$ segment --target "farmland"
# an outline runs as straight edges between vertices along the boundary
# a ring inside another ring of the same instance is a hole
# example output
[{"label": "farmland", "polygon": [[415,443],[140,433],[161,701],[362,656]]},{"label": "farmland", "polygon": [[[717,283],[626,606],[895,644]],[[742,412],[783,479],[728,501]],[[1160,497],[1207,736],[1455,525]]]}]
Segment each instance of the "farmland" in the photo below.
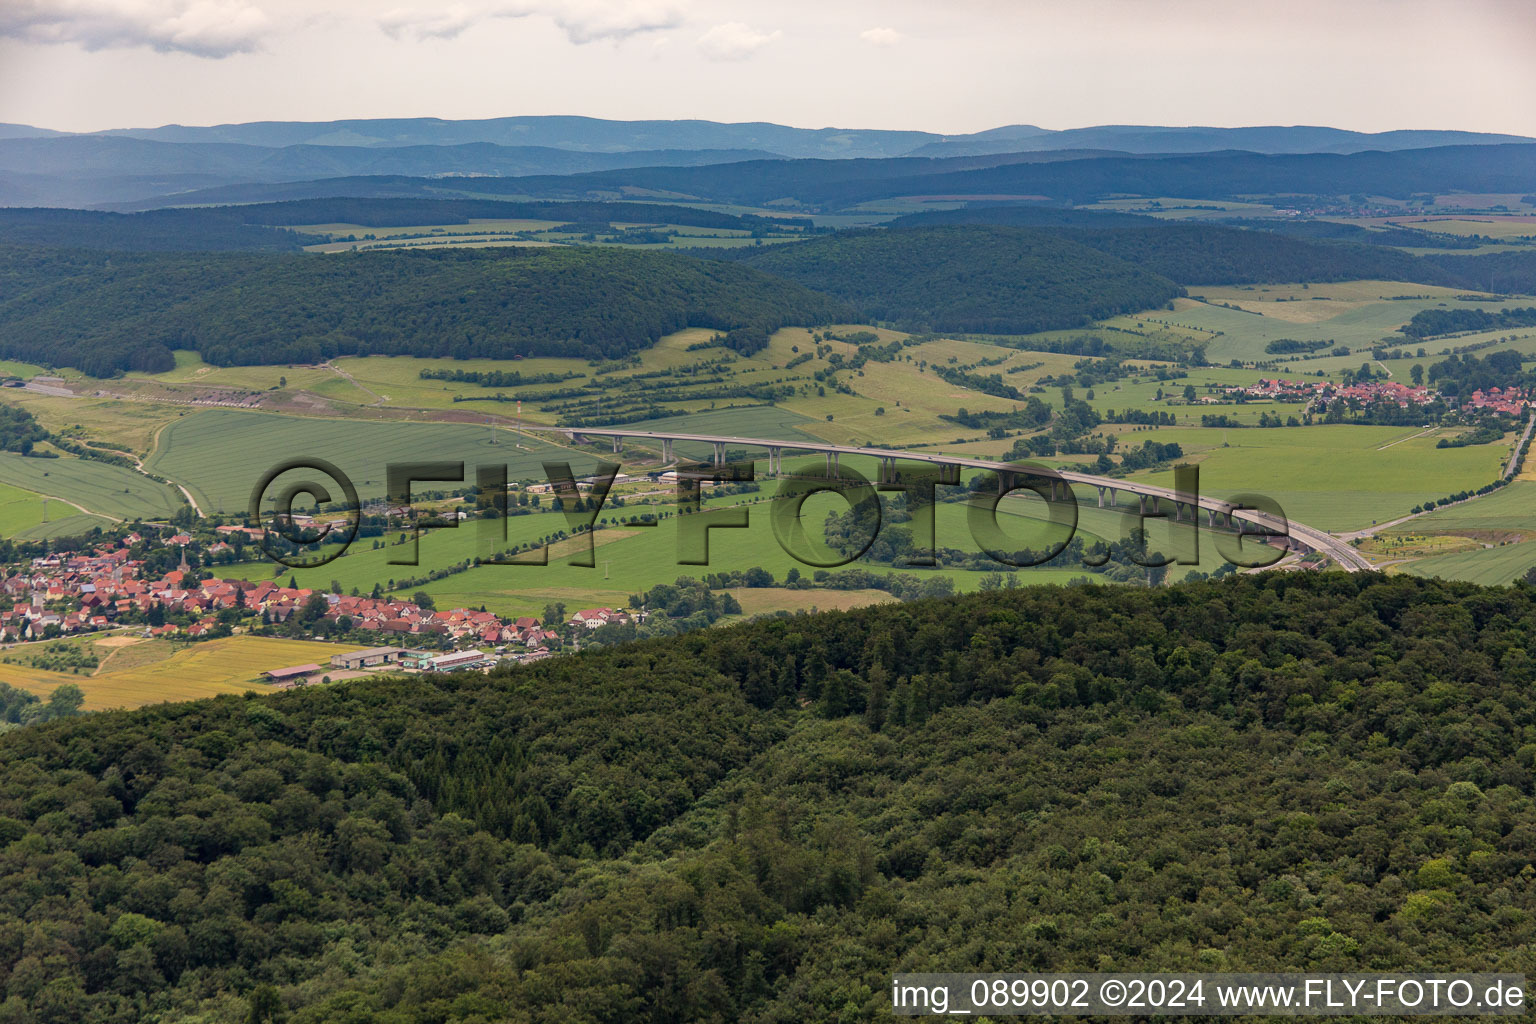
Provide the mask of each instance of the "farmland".
[{"label": "farmland", "polygon": [[173,489],[131,470],[99,462],[67,457],[54,459],[32,458],[0,452],[0,481],[46,496],[55,497],[101,515],[124,520],[143,519],[163,519],[173,514],[183,504]]},{"label": "farmland", "polygon": [[[1437,450],[1436,437],[1410,428],[1345,425],[1318,425],[1309,427],[1231,430],[1208,428],[1161,428],[1151,434],[1159,440],[1184,444],[1200,467],[1202,492],[1211,494],[1260,493],[1274,498],[1291,518],[1328,530],[1354,530],[1404,514],[1413,506],[1464,489],[1474,489],[1496,479],[1512,442]],[[1171,487],[1171,471],[1136,477]]]},{"label": "farmland", "polygon": [[1536,523],[1531,514],[1532,503],[1536,498],[1536,482],[1520,480],[1484,496],[1419,515],[1381,536],[1382,553],[1391,558],[1395,547],[1409,546],[1403,542],[1414,541],[1409,553],[1423,555],[1401,565],[1399,570],[1421,576],[1434,576],[1490,584],[1505,584],[1517,579],[1536,564]]},{"label": "farmland", "polygon": [[[90,437],[127,437],[149,452],[145,468],[185,485],[206,512],[243,513],[255,481],[280,459],[314,455],[341,466],[366,500],[383,496],[385,462],[463,460],[471,469],[478,461],[506,464],[512,480],[543,480],[543,460],[569,461],[579,474],[599,459],[619,460],[628,471],[653,467],[658,446],[635,439],[617,456],[606,445],[574,445],[560,435],[512,431],[520,397],[524,425],[549,424],[574,414],[600,425],[608,408],[668,413],[623,423],[634,429],[874,444],[1001,458],[1019,435],[992,437],[941,418],[958,410],[1007,412],[1021,403],[946,381],[935,371],[948,367],[991,375],[1060,409],[1062,390],[1035,385],[1047,376],[1072,374],[1082,357],[1033,350],[1095,334],[1118,346],[1174,351],[1203,346],[1214,364],[1234,356],[1264,362],[1269,339],[1321,337],[1352,347],[1351,356],[1293,359],[1283,373],[1334,377],[1368,359],[1370,344],[1407,342],[1391,332],[1420,309],[1457,301],[1454,291],[1391,281],[1196,289],[1209,301],[1178,299],[1172,309],[1120,316],[1083,330],[1004,338],[921,338],[865,325],[781,329],[750,357],[710,344],[715,332],[694,328],[668,335],[630,359],[600,364],[584,359],[459,360],[400,356],[345,357],[319,366],[214,367],[183,351],[171,370],[106,383],[115,397],[23,398],[48,427]],[[1203,398],[1274,372],[1220,365],[1186,366],[1171,380],[1165,364],[1130,360],[1123,376],[1073,391],[1101,415],[1133,409],[1171,414],[1177,426],[1103,424],[1093,434],[1118,436],[1120,452],[1150,440],[1178,444],[1200,466],[1206,494],[1265,493],[1297,520],[1327,529],[1354,531],[1404,514],[1416,504],[1493,480],[1512,440],[1465,448],[1435,449],[1458,428],[1419,429],[1338,425],[1259,430],[1198,427],[1200,415],[1213,412],[1247,425],[1266,415],[1299,416],[1299,405],[1258,401],[1210,406],[1183,402],[1187,385]],[[438,599],[524,614],[550,601],[612,603],[680,574],[672,548],[645,531],[600,533],[600,567],[592,570],[557,564],[539,571],[480,567],[426,585]],[[307,585],[367,589],[485,555],[470,529],[427,534],[421,568],[389,567],[389,552],[358,546],[342,560],[299,577]],[[780,577],[796,564],[756,528],[714,535],[729,568],[759,565]],[[830,378],[839,361],[860,356],[854,333],[881,345],[902,342],[893,359],[872,359]],[[533,517],[509,523],[513,543],[564,528],[564,521]],[[222,390],[254,396],[261,409],[187,408],[187,403],[216,399]],[[497,372],[539,381],[501,389],[443,376]],[[780,388],[776,401],[718,397],[722,388]],[[1401,378],[1429,353],[1380,364]],[[1080,572],[1052,567],[1027,574],[1030,580],[1069,579]],[[979,574],[941,569],[961,590],[978,586]],[[1536,353],[1536,334],[1506,336],[1503,345]],[[708,445],[678,444],[680,457],[707,458]],[[1080,468],[1095,457],[1062,455],[1054,463]],[[245,570],[262,578],[279,570],[265,563]],[[1147,479],[1170,483],[1166,467]],[[53,534],[75,526],[48,524]]]},{"label": "farmland", "polygon": [[1402,571],[1419,576],[1431,576],[1467,581],[1487,585],[1506,585],[1522,577],[1536,565],[1536,544],[1527,543],[1504,543],[1476,550],[1443,555],[1414,561],[1403,566]]},{"label": "farmland", "polygon": [[40,495],[0,482],[0,537],[13,537],[22,531],[41,523],[44,517],[45,505]]},{"label": "farmland", "polygon": [[1503,531],[1536,531],[1536,522],[1531,513],[1536,504],[1536,482],[1517,480],[1508,486],[1473,500],[1438,509],[1414,519],[1411,529],[1418,532],[1433,531],[1453,533],[1459,530]]},{"label": "farmland", "polygon": [[[676,248],[754,245],[758,240],[746,229],[701,227],[657,221],[644,223],[617,221],[582,226],[577,232],[565,227],[571,221],[503,218],[470,218],[467,222],[384,227],[339,223],[294,226],[294,231],[327,238],[306,246],[307,251],[325,253],[349,251],[430,247],[543,246],[572,243],[660,248]],[[763,238],[764,244],[794,240],[798,236],[786,227],[784,232]]]},{"label": "farmland", "polygon": [[145,468],[186,484],[206,511],[244,512],[255,484],[272,466],[285,459],[317,457],[334,463],[350,476],[364,500],[384,496],[386,464],[446,460],[507,464],[510,478],[542,478],[541,460],[569,461],[577,473],[588,472],[595,459],[590,455],[503,430],[468,424],[422,424],[301,418],[213,408],[191,414],[167,426]]},{"label": "farmland", "polygon": [[1208,286],[1190,288],[1192,295],[1205,301],[1155,316],[1173,325],[1220,333],[1206,344],[1207,359],[1220,364],[1230,360],[1265,361],[1275,358],[1265,352],[1265,345],[1276,340],[1325,341],[1351,349],[1353,360],[1331,368],[1316,361],[1286,361],[1287,373],[1359,366],[1362,349],[1367,356],[1372,346],[1407,347],[1411,340],[1396,332],[1418,312],[1448,303],[1496,309],[1508,301],[1490,298],[1480,303],[1458,303],[1453,290],[1399,282],[1346,282],[1341,284]]},{"label": "farmland", "polygon": [[[294,577],[300,586],[370,592],[375,586],[407,597],[422,589],[441,607],[481,607],[505,615],[539,614],[548,603],[625,605],[629,596],[680,577],[763,567],[781,581],[794,569],[808,578],[815,570],[782,550],[772,528],[769,504],[775,485],[766,481],[760,494],[708,499],[706,507],[744,506],[750,524],[744,529],[716,529],[709,532],[708,565],[683,565],[679,536],[684,524],[673,516],[650,528],[619,522],[641,510],[668,512],[671,501],[645,506],[632,497],[623,508],[607,507],[601,519],[613,525],[593,535],[595,567],[572,565],[574,553],[587,551],[582,539],[555,545],[547,565],[467,565],[477,557],[487,557],[503,548],[494,522],[469,521],[454,529],[425,530],[419,539],[419,566],[390,564],[410,557],[398,534],[355,543],[345,555],[322,567],[296,571],[265,562],[218,570],[223,574],[255,579]],[[1006,535],[1020,547],[1042,548],[1062,536],[1035,516],[1038,506],[1033,499],[1011,499],[999,509]],[[1078,532],[1085,542],[1120,539],[1133,521],[1119,512],[1088,506],[1080,507]],[[937,545],[974,553],[964,504],[943,503],[937,506]],[[563,516],[545,512],[506,519],[507,545],[536,541],[568,528]],[[976,590],[986,574],[958,568],[907,568],[861,560],[849,566],[883,574],[902,571],[920,578],[947,577],[958,591]],[[1018,573],[1024,583],[1063,583],[1090,575],[1084,567],[1065,559]],[[801,515],[813,536],[825,515],[847,507],[840,498],[825,496],[808,499]],[[800,596],[784,607],[826,606],[839,591],[789,591]],[[1213,544],[1203,543],[1201,571],[1211,572],[1221,564]],[[428,584],[415,582],[434,569],[461,566],[463,570]],[[1161,545],[1167,526],[1150,523],[1153,547]],[[1176,579],[1190,569],[1176,565],[1169,570]]]},{"label": "farmland", "polygon": [[58,684],[69,682],[78,685],[85,695],[85,710],[139,707],[143,705],[270,689],[259,677],[268,669],[308,663],[326,664],[331,655],[357,649],[343,645],[237,635],[188,645],[161,640],[142,640],[116,636],[53,643],[89,643],[101,664],[94,674],[49,671],[18,663],[27,654],[47,645],[39,644],[11,648],[0,655],[12,659],[11,665],[0,661],[0,681],[46,698]]}]

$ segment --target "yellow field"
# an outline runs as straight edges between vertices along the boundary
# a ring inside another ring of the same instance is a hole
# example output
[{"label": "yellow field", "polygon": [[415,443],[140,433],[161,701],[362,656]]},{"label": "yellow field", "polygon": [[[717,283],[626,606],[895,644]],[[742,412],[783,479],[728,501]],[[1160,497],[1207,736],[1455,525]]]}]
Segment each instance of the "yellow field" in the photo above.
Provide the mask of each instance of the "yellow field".
[{"label": "yellow field", "polygon": [[[156,703],[197,699],[225,693],[261,692],[270,688],[260,677],[265,670],[309,663],[325,666],[332,655],[360,649],[352,645],[241,636],[188,644],[157,640],[125,644],[121,635],[93,641],[101,665],[94,675],[52,672],[14,664],[0,664],[0,681],[46,698],[59,683],[74,682],[85,694],[84,708],[91,711],[135,707]],[[19,647],[7,652],[14,657],[35,647]]]},{"label": "yellow field", "polygon": [[[1318,299],[1325,299],[1333,303],[1369,303],[1389,300],[1404,294],[1451,298],[1463,294],[1480,294],[1462,289],[1396,281],[1362,280],[1345,282],[1300,284],[1296,283],[1226,286],[1198,286],[1193,290],[1209,301],[1237,303],[1255,301],[1273,302]],[[1334,304],[1335,313],[1341,308]]]},{"label": "yellow field", "polygon": [[1536,216],[1463,215],[1455,216],[1364,218],[1345,221],[1363,226],[1388,228],[1400,227],[1461,236],[1479,235],[1486,238],[1518,238],[1536,236]]}]

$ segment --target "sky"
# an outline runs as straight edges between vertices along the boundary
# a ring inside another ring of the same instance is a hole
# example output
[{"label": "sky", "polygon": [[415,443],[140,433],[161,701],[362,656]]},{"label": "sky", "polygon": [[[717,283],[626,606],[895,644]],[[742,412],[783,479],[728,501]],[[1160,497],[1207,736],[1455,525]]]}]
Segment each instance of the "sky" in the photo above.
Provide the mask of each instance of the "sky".
[{"label": "sky", "polygon": [[477,118],[537,114],[575,114],[618,119],[673,118],[774,122],[804,127],[915,129],[954,134],[1021,122],[1057,129],[1102,124],[1214,125],[1313,124],[1371,132],[1412,127],[1536,134],[1536,10],[1529,0],[1264,0],[778,0],[768,3],[739,0],[330,0],[0,0],[0,121],[75,131],[182,124],[381,117]]}]

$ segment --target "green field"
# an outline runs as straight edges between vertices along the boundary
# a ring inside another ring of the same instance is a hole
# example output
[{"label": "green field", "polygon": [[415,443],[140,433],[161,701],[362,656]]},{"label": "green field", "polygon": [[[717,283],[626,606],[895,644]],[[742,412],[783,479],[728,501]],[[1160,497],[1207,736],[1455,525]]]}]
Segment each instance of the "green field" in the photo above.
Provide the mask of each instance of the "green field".
[{"label": "green field", "polygon": [[1517,480],[1507,486],[1471,501],[1455,504],[1416,518],[1403,528],[1415,532],[1455,532],[1459,530],[1498,531],[1536,531],[1536,482]]},{"label": "green field", "polygon": [[[145,467],[188,486],[204,511],[240,512],[246,509],[252,490],[265,472],[284,460],[316,457],[330,461],[350,476],[363,500],[383,496],[386,487],[385,466],[391,462],[465,461],[467,483],[473,483],[473,466],[482,463],[505,464],[511,479],[543,479],[542,460],[568,461],[577,473],[588,472],[596,459],[589,454],[506,430],[468,424],[402,423],[301,418],[215,408],[179,418],[163,431]],[[464,485],[443,484],[441,490]]]},{"label": "green field", "polygon": [[[162,519],[174,514],[183,504],[175,490],[131,470],[99,462],[67,457],[52,459],[24,457],[10,453],[0,453],[0,482],[76,504],[94,513],[118,519]],[[56,514],[62,516],[65,509],[58,509]]]},{"label": "green field", "polygon": [[[1308,427],[1260,429],[1166,428],[1126,438],[1127,443],[1146,437],[1183,444],[1200,467],[1203,494],[1261,493],[1276,499],[1289,517],[1325,530],[1356,530],[1406,514],[1417,504],[1463,490],[1473,490],[1497,478],[1513,441],[1462,448],[1436,449],[1436,435],[1416,436],[1413,428],[1342,425],[1320,425]],[[1172,470],[1136,477],[1164,486],[1172,486]]]},{"label": "green field", "polygon": [[[408,596],[420,588],[433,596],[439,607],[482,606],[504,615],[534,614],[556,600],[572,607],[623,604],[629,596],[678,577],[762,567],[782,581],[793,568],[808,577],[816,570],[783,551],[772,530],[769,500],[778,486],[770,481],[760,493],[707,500],[707,507],[745,506],[749,524],[746,529],[718,529],[709,531],[709,565],[680,565],[680,522],[673,516],[650,528],[615,522],[645,509],[668,510],[671,503],[647,507],[632,497],[623,509],[608,507],[602,518],[616,524],[594,535],[593,568],[571,564],[575,540],[556,545],[547,565],[481,565],[423,585],[405,581],[425,576],[429,571],[490,555],[500,544],[483,539],[497,524],[471,520],[454,529],[426,530],[419,541],[419,566],[392,565],[389,560],[408,557],[409,547],[399,545],[400,534],[391,534],[376,548],[374,539],[360,539],[343,557],[316,569],[293,571],[266,561],[219,571],[252,579],[295,577],[301,586],[370,592],[375,585]],[[1035,517],[1040,507],[1034,498],[1011,499],[1000,509],[1006,535],[1020,547],[1043,547],[1061,535]],[[937,505],[936,544],[966,551],[979,550],[970,536],[965,505],[946,503]],[[1085,540],[1120,539],[1135,520],[1123,512],[1080,506],[1078,530]],[[544,512],[507,519],[507,544],[544,539],[567,525],[562,515]],[[948,577],[960,592],[979,588],[985,573],[970,570],[893,567],[862,560],[852,565],[878,573],[905,572]],[[1018,571],[1018,581],[1025,584],[1060,583],[1091,575],[1084,567],[1066,561]],[[828,512],[842,511],[846,503],[831,495],[808,499],[802,514],[812,534]],[[1219,555],[1207,537],[1201,544],[1202,565],[1169,568],[1175,578],[1195,568],[1209,572],[1221,565]],[[1168,525],[1152,521],[1149,525],[1155,547],[1163,544]],[[849,460],[843,464],[873,473],[873,467]],[[815,601],[815,592],[796,601]]]},{"label": "green field", "polygon": [[77,536],[85,533],[94,527],[106,527],[112,525],[108,518],[81,513],[76,508],[61,501],[46,499],[35,492],[0,483],[0,538],[31,540],[45,539],[58,536]]},{"label": "green field", "polygon": [[1499,585],[1508,584],[1519,578],[1536,565],[1536,542],[1502,544],[1479,550],[1420,559],[1403,566],[1401,571],[1417,576],[1455,579],[1486,585]]},{"label": "green field", "polygon": [[[1480,303],[1456,302],[1453,290],[1400,282],[1348,282],[1341,284],[1227,286],[1190,288],[1191,295],[1208,300],[1203,304],[1180,303],[1175,313],[1156,313],[1157,318],[1179,326],[1222,332],[1206,344],[1207,359],[1218,364],[1234,359],[1264,361],[1277,358],[1265,352],[1265,345],[1274,340],[1328,341],[1351,349],[1351,357],[1331,366],[1320,360],[1291,360],[1285,363],[1290,373],[1358,366],[1373,346],[1418,347],[1418,343],[1397,332],[1417,312],[1445,305],[1461,308],[1497,308],[1509,302],[1493,299]],[[1453,344],[1463,344],[1472,339],[1459,339]]]},{"label": "green field", "polygon": [[[0,537],[13,537],[22,531],[41,523],[44,516],[44,501],[38,494],[0,482]],[[66,510],[55,507],[56,513],[60,515]],[[74,513],[76,509],[68,508],[67,512]]]}]

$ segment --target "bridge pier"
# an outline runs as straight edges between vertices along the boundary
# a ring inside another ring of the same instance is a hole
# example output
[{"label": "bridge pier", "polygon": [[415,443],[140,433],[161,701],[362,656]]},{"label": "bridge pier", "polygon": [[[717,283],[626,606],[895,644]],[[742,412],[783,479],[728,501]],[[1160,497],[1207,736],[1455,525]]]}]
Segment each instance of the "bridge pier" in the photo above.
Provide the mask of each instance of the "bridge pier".
[{"label": "bridge pier", "polygon": [[1147,515],[1148,496],[1144,494],[1137,494],[1139,514],[1144,517]]},{"label": "bridge pier", "polygon": [[667,465],[671,464],[675,461],[673,451],[673,440],[664,438],[662,441],[662,464]]},{"label": "bridge pier", "polygon": [[1011,472],[1003,471],[999,471],[998,475],[999,487],[999,496],[1004,495],[1014,488],[1014,476]]},{"label": "bridge pier", "polygon": [[725,442],[713,442],[713,463],[715,468],[720,468],[724,466],[725,462]]},{"label": "bridge pier", "polygon": [[1214,509],[1207,509],[1207,521],[1208,529],[1215,529],[1217,522],[1217,518],[1218,512]]},{"label": "bridge pier", "polygon": [[614,454],[620,454],[622,451],[622,445],[624,438],[619,435],[614,435],[612,439],[612,449]]},{"label": "bridge pier", "polygon": [[894,458],[881,458],[879,461],[878,479],[880,483],[890,484],[895,482],[896,478],[896,470]]},{"label": "bridge pier", "polygon": [[826,474],[828,479],[836,479],[839,475],[839,460],[837,452],[828,451],[824,453],[826,461]]},{"label": "bridge pier", "polygon": [[782,448],[770,447],[768,450],[768,470],[771,477],[777,478],[782,470]]}]

